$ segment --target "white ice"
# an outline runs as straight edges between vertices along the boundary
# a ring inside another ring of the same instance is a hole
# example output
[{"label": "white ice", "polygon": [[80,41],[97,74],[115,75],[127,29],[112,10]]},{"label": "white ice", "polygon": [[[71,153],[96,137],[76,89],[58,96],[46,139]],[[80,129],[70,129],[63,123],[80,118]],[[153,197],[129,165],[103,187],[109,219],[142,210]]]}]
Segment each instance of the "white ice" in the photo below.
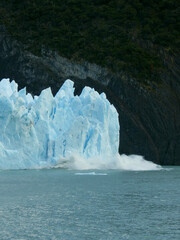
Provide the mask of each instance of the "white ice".
[{"label": "white ice", "polygon": [[104,93],[100,94],[93,89],[88,87],[84,88],[80,96],[74,96],[74,83],[67,79],[54,98],[50,88],[43,90],[39,96],[32,97],[29,93],[27,94],[25,88],[18,91],[18,86],[14,81],[10,82],[8,78],[0,81],[0,169],[26,169],[50,167],[63,167],[75,169],[115,169],[138,170],[155,170],[160,168],[155,163],[145,161],[142,157],[138,156],[132,157],[124,156],[119,156],[118,152],[119,144],[119,125],[118,114],[114,106],[109,103]]}]

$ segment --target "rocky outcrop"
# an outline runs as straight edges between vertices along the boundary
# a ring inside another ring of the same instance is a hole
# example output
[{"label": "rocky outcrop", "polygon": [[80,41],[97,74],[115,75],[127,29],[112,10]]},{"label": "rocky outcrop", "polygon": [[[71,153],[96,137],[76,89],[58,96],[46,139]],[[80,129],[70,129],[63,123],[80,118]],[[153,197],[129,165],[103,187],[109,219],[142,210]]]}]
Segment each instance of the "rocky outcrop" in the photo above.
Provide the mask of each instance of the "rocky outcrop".
[{"label": "rocky outcrop", "polygon": [[180,165],[180,93],[179,64],[179,58],[171,58],[161,51],[161,53],[167,67],[166,71],[162,72],[161,78],[162,84],[158,86],[154,85],[148,88],[143,86],[134,80],[127,77],[123,72],[116,75],[108,72],[108,70],[96,65],[85,62],[75,63],[59,56],[56,52],[52,52],[42,48],[41,56],[36,56],[26,50],[24,46],[8,37],[3,27],[0,30],[0,78],[8,78],[15,79],[21,88],[27,85],[27,90],[34,94],[38,94],[42,89],[51,86],[54,94],[66,79],[70,78],[74,81],[77,89],[77,94],[79,94],[82,88],[86,85],[93,87],[100,92],[105,91],[109,100],[114,104],[118,111],[121,126],[120,143],[120,153],[133,154],[141,154],[147,159],[160,164],[169,165]]}]

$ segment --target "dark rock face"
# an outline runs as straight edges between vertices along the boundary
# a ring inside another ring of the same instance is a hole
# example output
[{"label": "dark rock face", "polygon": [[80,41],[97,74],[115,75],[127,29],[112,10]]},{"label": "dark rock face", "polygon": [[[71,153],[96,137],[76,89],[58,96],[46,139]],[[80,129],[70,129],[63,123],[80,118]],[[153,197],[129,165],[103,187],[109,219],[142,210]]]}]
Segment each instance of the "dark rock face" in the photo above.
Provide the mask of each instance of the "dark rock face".
[{"label": "dark rock face", "polygon": [[148,90],[132,79],[127,79],[123,73],[116,75],[111,74],[106,70],[96,65],[85,62],[79,64],[71,62],[64,58],[60,57],[57,53],[48,51],[42,50],[42,56],[38,57],[26,51],[23,46],[17,42],[10,39],[2,28],[0,31],[0,79],[5,78],[15,79],[21,89],[27,85],[27,91],[38,95],[42,89],[51,86],[53,93],[57,91],[65,80],[69,78],[75,82],[76,92],[78,95],[85,85],[93,87],[100,92],[105,92],[110,102],[114,104],[119,113],[120,125],[121,129],[120,136],[120,153],[133,154],[139,154],[144,156],[148,160],[165,165],[180,165],[180,93],[179,64],[178,59],[168,59],[168,55],[164,57],[167,67],[167,71],[163,73],[161,77],[163,82],[160,87],[154,87]]}]

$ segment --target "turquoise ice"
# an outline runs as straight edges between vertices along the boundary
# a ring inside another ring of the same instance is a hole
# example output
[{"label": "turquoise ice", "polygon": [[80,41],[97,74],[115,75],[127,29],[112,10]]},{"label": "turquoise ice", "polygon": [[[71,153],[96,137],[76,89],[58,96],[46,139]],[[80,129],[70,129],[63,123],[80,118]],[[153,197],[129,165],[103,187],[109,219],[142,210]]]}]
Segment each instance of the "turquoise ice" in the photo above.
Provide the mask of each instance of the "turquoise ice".
[{"label": "turquoise ice", "polygon": [[88,87],[84,88],[80,96],[74,96],[74,83],[70,80],[66,80],[63,85],[54,97],[50,88],[43,90],[39,96],[32,97],[30,93],[26,94],[26,87],[18,92],[18,84],[14,81],[10,82],[8,78],[0,81],[0,169],[7,169],[31,168],[40,167],[46,167],[64,163],[73,156],[77,156],[84,159],[101,158],[108,158],[118,154],[119,140],[119,129],[118,114],[114,106],[109,103],[104,93],[100,94],[93,89]]}]

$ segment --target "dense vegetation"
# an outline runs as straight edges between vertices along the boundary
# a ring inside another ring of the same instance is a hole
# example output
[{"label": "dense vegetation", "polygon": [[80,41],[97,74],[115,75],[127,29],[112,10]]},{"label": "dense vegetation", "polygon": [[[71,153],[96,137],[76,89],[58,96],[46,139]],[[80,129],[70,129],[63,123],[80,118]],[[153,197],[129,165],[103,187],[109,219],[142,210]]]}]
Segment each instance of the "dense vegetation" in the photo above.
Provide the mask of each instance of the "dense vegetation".
[{"label": "dense vegetation", "polygon": [[180,27],[178,1],[176,0],[42,0],[0,0],[0,22],[6,25],[8,30],[12,36],[26,44],[31,51],[36,54],[40,54],[41,47],[44,46],[58,51],[60,55],[77,61],[84,59],[90,62],[98,64],[105,67],[114,72],[119,72],[122,70],[140,81],[146,82],[147,80],[158,81],[163,65],[158,55],[157,51],[150,51],[147,47],[149,43],[164,49],[172,54],[176,53],[179,43],[179,31]]}]

